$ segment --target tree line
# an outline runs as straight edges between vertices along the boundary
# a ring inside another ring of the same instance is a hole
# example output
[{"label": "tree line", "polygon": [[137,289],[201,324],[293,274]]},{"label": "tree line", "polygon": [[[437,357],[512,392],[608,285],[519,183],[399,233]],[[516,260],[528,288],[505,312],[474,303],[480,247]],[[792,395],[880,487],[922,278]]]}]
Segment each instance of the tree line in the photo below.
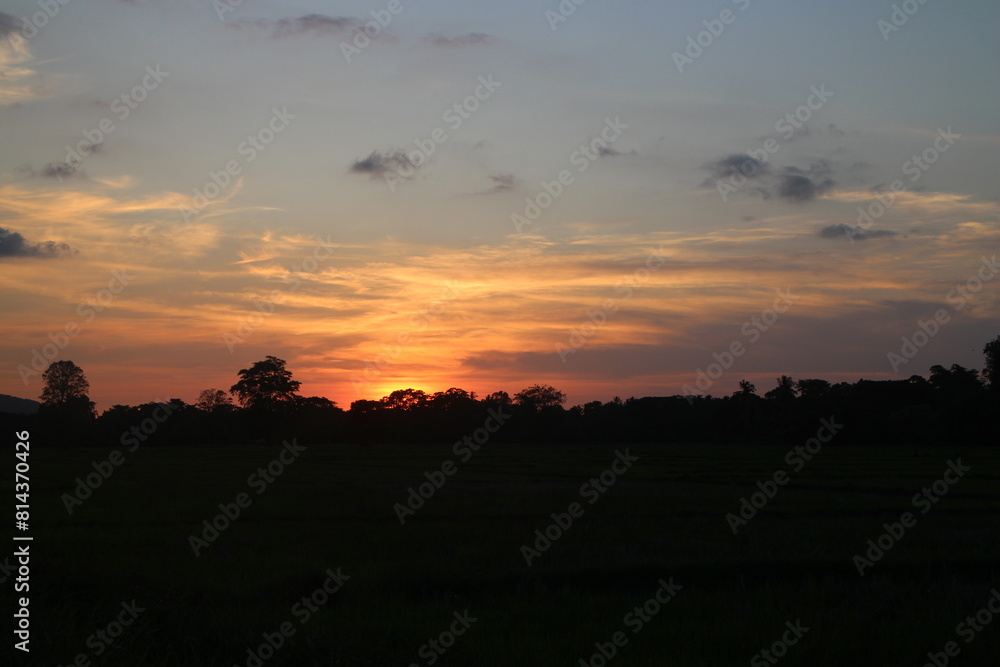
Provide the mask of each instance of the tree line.
[{"label": "tree line", "polygon": [[54,361],[43,374],[42,405],[36,415],[0,415],[13,428],[32,428],[37,441],[57,446],[92,445],[219,445],[277,441],[295,436],[301,442],[390,442],[439,443],[457,440],[479,428],[489,413],[510,416],[492,440],[526,442],[791,442],[811,437],[821,419],[835,418],[843,427],[838,442],[882,444],[995,443],[1000,403],[1000,335],[984,346],[985,364],[982,372],[957,365],[931,367],[928,378],[916,374],[907,379],[832,383],[821,379],[777,378],[775,386],[760,395],[754,385],[744,379],[732,395],[648,397],[596,401],[565,408],[566,394],[549,385],[537,384],[510,395],[501,390],[482,397],[458,387],[430,394],[416,388],[399,389],[377,400],[356,400],[346,411],[325,397],[299,395],[300,385],[282,359],[271,355],[240,371],[230,390],[204,389],[192,405],[178,399],[132,406],[114,405],[99,415],[89,397],[90,386],[82,369],[69,360]]}]

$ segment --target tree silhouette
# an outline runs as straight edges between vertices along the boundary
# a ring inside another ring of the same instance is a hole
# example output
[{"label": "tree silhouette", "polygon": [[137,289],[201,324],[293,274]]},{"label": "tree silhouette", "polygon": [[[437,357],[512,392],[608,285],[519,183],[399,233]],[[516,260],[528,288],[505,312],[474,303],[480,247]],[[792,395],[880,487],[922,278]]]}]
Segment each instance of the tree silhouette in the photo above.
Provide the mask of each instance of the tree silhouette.
[{"label": "tree silhouette", "polygon": [[476,397],[475,392],[471,392],[455,387],[453,387],[443,392],[435,392],[429,399],[432,405],[439,410],[446,412],[455,410],[465,408],[476,403]]},{"label": "tree silhouette", "polygon": [[382,398],[381,401],[387,408],[408,411],[417,409],[425,405],[428,400],[428,396],[424,391],[411,388],[392,391],[389,395]]},{"label": "tree silhouette", "polygon": [[958,364],[952,364],[949,370],[940,365],[935,365],[930,368],[931,375],[928,382],[938,390],[958,396],[965,394],[973,394],[982,389],[982,384],[977,369],[968,369]]},{"label": "tree silhouette", "polygon": [[807,399],[818,399],[823,397],[831,388],[831,382],[820,379],[804,379],[796,382],[795,387],[802,398]]},{"label": "tree silhouette", "polygon": [[515,394],[514,399],[514,403],[527,409],[534,411],[538,411],[547,408],[561,407],[566,399],[566,394],[549,385],[534,385]]},{"label": "tree silhouette", "polygon": [[40,396],[43,403],[50,406],[63,405],[81,397],[89,399],[87,395],[89,391],[90,386],[81,368],[71,361],[61,360],[52,363],[41,376],[45,385]]},{"label": "tree silhouette", "polygon": [[482,400],[486,404],[496,406],[508,406],[512,404],[512,400],[507,392],[503,391],[498,391],[489,394]]},{"label": "tree silhouette", "polygon": [[796,394],[795,384],[792,378],[786,375],[783,375],[777,379],[777,384],[775,388],[765,393],[765,398],[770,399],[775,399],[781,401],[787,401],[795,398]]},{"label": "tree silhouette", "polygon": [[240,380],[230,388],[230,393],[234,394],[242,406],[250,409],[273,413],[284,411],[295,403],[301,382],[292,379],[292,373],[285,368],[285,361],[269,354],[264,360],[256,362],[250,369],[241,369],[238,373]]},{"label": "tree silhouette", "polygon": [[982,372],[983,377],[987,383],[991,391],[996,392],[1000,392],[1000,334],[996,338],[989,342],[984,347],[983,352],[985,356],[985,366]]},{"label": "tree silhouette", "polygon": [[61,360],[52,363],[41,376],[45,384],[40,396],[42,403],[38,412],[42,425],[43,437],[51,442],[65,444],[87,444],[91,436],[96,417],[95,403],[88,396],[90,386],[82,370],[73,361]]},{"label": "tree silhouette", "polygon": [[564,410],[565,394],[551,386],[535,384],[511,396],[501,390],[478,399],[474,393],[455,387],[431,394],[411,388],[397,390],[379,400],[355,400],[346,412],[324,397],[298,397],[299,385],[281,359],[271,356],[239,372],[239,381],[229,390],[245,408],[234,408],[224,390],[204,390],[193,407],[177,399],[131,407],[114,405],[95,420],[84,372],[70,361],[54,362],[42,376],[45,382],[38,422],[45,439],[56,444],[112,443],[136,425],[158,423],[155,434],[146,433],[155,444],[232,443],[297,436],[307,442],[400,442],[423,443],[452,441],[481,427],[486,416],[511,415],[511,423],[490,437],[500,442],[773,442],[780,439],[800,443],[813,436],[821,419],[832,419],[849,427],[837,435],[837,442],[860,444],[891,443],[933,444],[943,439],[959,443],[995,443],[1000,342],[999,336],[985,346],[986,362],[984,373],[958,365],[931,367],[929,379],[917,374],[905,380],[859,380],[854,383],[809,379],[796,381],[784,374],[764,397],[759,397],[753,384],[743,379],[733,396],[696,398],[678,395],[593,401]]},{"label": "tree silhouette", "polygon": [[350,406],[350,413],[357,415],[370,415],[375,414],[382,410],[385,406],[379,401],[364,399],[358,399],[360,400],[353,401]]},{"label": "tree silhouette", "polygon": [[54,412],[64,415],[71,414],[91,418],[96,417],[95,405],[89,398],[88,394],[90,386],[81,368],[71,361],[61,360],[52,363],[42,375],[42,379],[45,384],[40,397],[44,406],[50,414]]},{"label": "tree silhouette", "polygon": [[232,400],[226,392],[219,389],[212,388],[201,391],[197,401],[195,407],[206,412],[227,411],[233,408]]}]

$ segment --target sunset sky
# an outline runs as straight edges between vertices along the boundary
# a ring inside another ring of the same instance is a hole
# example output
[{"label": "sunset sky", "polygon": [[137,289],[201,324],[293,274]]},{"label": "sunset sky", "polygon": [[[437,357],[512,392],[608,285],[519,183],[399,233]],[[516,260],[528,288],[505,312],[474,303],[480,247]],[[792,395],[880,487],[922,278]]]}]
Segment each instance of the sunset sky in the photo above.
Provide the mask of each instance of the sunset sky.
[{"label": "sunset sky", "polygon": [[[0,392],[35,399],[43,387],[31,360],[71,359],[86,371],[98,409],[175,397],[193,402],[205,387],[230,388],[239,370],[270,354],[286,359],[305,395],[326,395],[342,406],[410,386],[432,392],[456,386],[482,394],[545,383],[567,391],[569,404],[631,396],[678,394],[738,341],[745,350],[704,394],[727,395],[746,377],[764,393],[780,374],[836,380],[907,378],[937,364],[982,368],[984,343],[1000,334],[1000,276],[990,263],[1000,245],[998,162],[1000,151],[1000,3],[986,1],[913,3],[893,16],[893,3],[852,0],[824,3],[740,1],[617,3],[589,0],[563,18],[559,2],[373,1],[369,2],[69,1],[48,17],[36,2],[4,0],[0,22],[0,270],[4,286]],[[948,317],[911,359],[894,369],[888,357],[942,308]],[[859,221],[859,206],[876,214]]]}]

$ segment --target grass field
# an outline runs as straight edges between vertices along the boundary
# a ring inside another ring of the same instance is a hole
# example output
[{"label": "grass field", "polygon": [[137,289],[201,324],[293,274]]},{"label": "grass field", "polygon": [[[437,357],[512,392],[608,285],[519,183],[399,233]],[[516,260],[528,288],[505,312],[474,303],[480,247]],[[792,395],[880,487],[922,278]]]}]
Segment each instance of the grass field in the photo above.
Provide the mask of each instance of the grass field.
[{"label": "grass field", "polygon": [[[150,666],[257,665],[247,654],[288,621],[295,632],[263,665],[431,665],[428,640],[439,637],[464,611],[476,619],[434,665],[604,665],[594,647],[621,631],[627,641],[607,664],[654,666],[745,665],[781,638],[789,621],[809,630],[780,660],[780,665],[919,667],[952,640],[961,648],[951,665],[1000,665],[1000,621],[984,627],[969,644],[955,632],[959,623],[985,606],[1000,579],[1000,448],[851,448],[828,445],[797,474],[783,461],[787,447],[630,445],[637,461],[591,504],[580,486],[612,465],[617,447],[604,445],[555,446],[487,444],[466,463],[458,461],[449,446],[310,446],[259,494],[246,479],[277,456],[280,446],[138,449],[70,516],[60,500],[108,449],[33,450],[32,454],[32,653],[16,664],[69,665],[82,653],[96,665]],[[778,470],[787,470],[791,480],[735,536],[724,518]],[[392,508],[448,458],[459,468],[403,526]],[[851,560],[907,510],[917,521],[862,578]],[[584,512],[529,568],[520,549],[575,501]],[[242,492],[253,501],[197,558],[188,539]],[[924,515],[910,501],[960,457],[971,469]],[[683,588],[637,631],[624,617],[671,579]],[[338,570],[351,578],[306,620],[292,608]],[[110,645],[87,638],[108,625],[133,598],[144,610]]]}]

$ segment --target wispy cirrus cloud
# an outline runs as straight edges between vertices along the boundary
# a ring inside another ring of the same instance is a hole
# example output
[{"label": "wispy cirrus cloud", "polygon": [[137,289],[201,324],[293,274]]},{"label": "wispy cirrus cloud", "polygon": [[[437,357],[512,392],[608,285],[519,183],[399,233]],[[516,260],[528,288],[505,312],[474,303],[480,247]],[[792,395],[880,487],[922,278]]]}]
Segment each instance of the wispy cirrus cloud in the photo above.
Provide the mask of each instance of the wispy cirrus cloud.
[{"label": "wispy cirrus cloud", "polygon": [[[748,179],[755,179],[769,175],[771,171],[770,165],[746,154],[730,154],[706,164],[702,168],[708,171],[711,178],[723,179],[742,176]],[[703,187],[714,187],[714,184],[703,185]]]},{"label": "wispy cirrus cloud", "polygon": [[435,46],[448,48],[487,45],[493,42],[494,38],[490,35],[483,33],[469,33],[451,37],[438,34],[429,34],[424,39]]},{"label": "wispy cirrus cloud", "polygon": [[487,189],[479,192],[476,194],[489,194],[509,191],[514,189],[517,185],[518,180],[514,174],[505,172],[490,174],[489,178],[494,183],[493,187]]},{"label": "wispy cirrus cloud", "polygon": [[227,22],[226,26],[234,29],[263,31],[275,38],[284,38],[308,34],[317,35],[333,34],[338,35],[357,29],[362,29],[364,24],[362,20],[352,17],[343,16],[333,17],[321,14],[309,14],[298,17],[274,19],[250,18]]},{"label": "wispy cirrus cloud", "polygon": [[44,80],[34,70],[24,66],[32,57],[25,40],[20,33],[21,25],[20,19],[0,11],[0,107],[31,100],[43,96]]},{"label": "wispy cirrus cloud", "polygon": [[867,230],[853,225],[845,224],[834,224],[825,226],[818,231],[818,236],[822,238],[831,239],[847,239],[859,241],[881,238],[887,238],[896,236],[897,232],[883,229],[875,230]]}]

